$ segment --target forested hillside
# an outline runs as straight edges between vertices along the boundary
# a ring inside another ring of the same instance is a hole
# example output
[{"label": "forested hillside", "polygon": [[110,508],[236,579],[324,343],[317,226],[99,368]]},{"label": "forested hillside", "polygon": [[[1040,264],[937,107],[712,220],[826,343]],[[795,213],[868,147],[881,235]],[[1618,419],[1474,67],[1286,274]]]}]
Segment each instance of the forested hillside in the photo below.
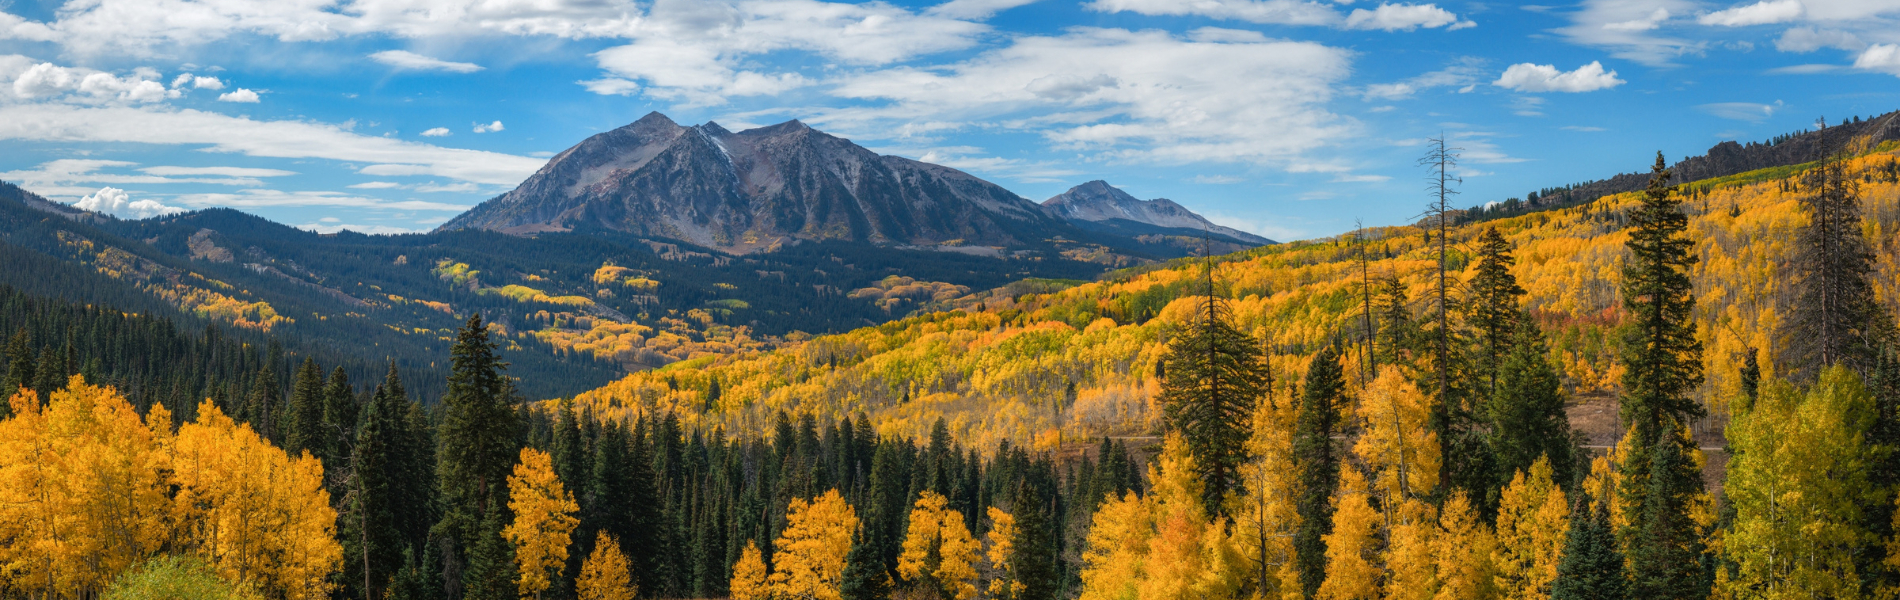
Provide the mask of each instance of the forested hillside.
[{"label": "forested hillside", "polygon": [[387,359],[432,381],[447,373],[439,359],[455,329],[469,314],[483,314],[509,341],[502,347],[526,394],[539,398],[569,395],[599,386],[625,373],[701,356],[770,348],[817,333],[840,332],[897,318],[945,293],[996,287],[1024,277],[1089,278],[1108,266],[1065,259],[1021,260],[839,243],[800,243],[766,255],[736,258],[678,244],[604,232],[516,237],[477,230],[410,236],[319,235],[223,208],[134,222],[61,208],[11,186],[0,184],[0,249],[11,263],[34,266],[0,272],[0,283],[43,295],[267,334],[377,362]]},{"label": "forested hillside", "polygon": [[[923,436],[936,416],[945,416],[958,437],[989,447],[1004,439],[1048,441],[1153,431],[1161,421],[1152,400],[1158,383],[1156,364],[1203,290],[1199,261],[1115,272],[1097,281],[1047,293],[979,292],[957,302],[957,310],[922,315],[837,336],[822,336],[793,349],[709,358],[633,375],[576,399],[603,412],[677,413],[704,425],[754,431],[777,411],[831,415],[870,410],[885,435]],[[1279,382],[1298,380],[1312,355],[1332,340],[1345,342],[1355,382],[1371,379],[1377,350],[1367,339],[1403,320],[1418,321],[1435,307],[1437,239],[1419,226],[1364,230],[1332,238],[1264,247],[1215,259],[1214,284],[1230,300],[1236,326],[1260,339]],[[1719,416],[1743,387],[1737,374],[1750,348],[1758,349],[1764,374],[1787,374],[1791,334],[1780,329],[1797,300],[1793,283],[1796,233],[1809,222],[1801,205],[1810,192],[1793,169],[1759,181],[1752,175],[1686,184],[1681,191],[1694,255],[1695,336],[1708,350],[1701,359],[1709,378],[1693,392]],[[1447,254],[1453,313],[1473,311],[1482,235],[1494,227],[1515,250],[1511,273],[1525,290],[1521,304],[1549,337],[1548,359],[1561,370],[1567,394],[1613,394],[1622,375],[1620,326],[1626,321],[1619,288],[1631,216],[1640,194],[1608,196],[1593,203],[1450,228]],[[1859,186],[1865,234],[1875,251],[1870,284],[1884,311],[1900,310],[1900,260],[1893,251],[1900,220],[1900,156],[1885,146],[1846,162]]]},{"label": "forested hillside", "polygon": [[[195,597],[471,599],[533,598],[1116,599],[1285,598],[1358,599],[1883,597],[1900,592],[1900,368],[1895,228],[1900,222],[1900,154],[1872,143],[1813,164],[1678,185],[1658,155],[1645,188],[1573,207],[1460,225],[1441,199],[1425,223],[1120,271],[1096,281],[1028,279],[975,292],[942,282],[887,277],[852,294],[882,310],[924,309],[880,326],[694,356],[565,399],[529,401],[531,378],[505,364],[524,332],[472,311],[447,338],[439,402],[419,402],[406,383],[420,377],[390,363],[374,387],[351,383],[352,358],[307,355],[275,397],[273,356],[217,333],[180,334],[166,321],[16,294],[0,298],[0,315],[20,321],[7,371],[14,393],[0,441],[0,596],[136,599],[189,586]],[[464,301],[588,307],[547,287],[483,283],[503,266],[446,260],[427,266]],[[1587,400],[1617,406],[1608,444],[1593,448],[1565,410]],[[178,359],[178,391],[160,391],[137,344]],[[600,284],[651,289],[647,273],[605,264],[588,272]],[[251,393],[203,383],[251,377]]]}]

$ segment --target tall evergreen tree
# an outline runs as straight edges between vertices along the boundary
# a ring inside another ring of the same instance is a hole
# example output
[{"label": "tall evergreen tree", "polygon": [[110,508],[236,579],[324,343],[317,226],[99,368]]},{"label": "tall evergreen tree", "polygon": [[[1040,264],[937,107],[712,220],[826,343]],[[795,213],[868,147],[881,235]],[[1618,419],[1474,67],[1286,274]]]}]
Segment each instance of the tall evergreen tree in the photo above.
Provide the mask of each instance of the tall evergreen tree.
[{"label": "tall evergreen tree", "polygon": [[1160,397],[1170,428],[1181,433],[1204,480],[1203,501],[1209,514],[1225,514],[1222,498],[1239,487],[1238,467],[1245,459],[1244,445],[1250,434],[1249,425],[1256,405],[1264,395],[1268,375],[1257,339],[1233,326],[1231,310],[1213,287],[1211,263],[1208,267],[1206,294],[1199,304],[1194,319],[1170,341]]},{"label": "tall evergreen tree", "polygon": [[[1629,318],[1621,361],[1625,369],[1620,407],[1621,422],[1630,424],[1636,437],[1622,467],[1620,492],[1632,506],[1647,506],[1645,499],[1651,488],[1649,471],[1656,447],[1682,427],[1705,414],[1704,408],[1689,394],[1703,381],[1701,342],[1695,337],[1693,284],[1688,273],[1697,260],[1686,232],[1688,224],[1662,155],[1658,153],[1652,176],[1639,206],[1631,212],[1628,245],[1631,255],[1623,268],[1622,298]],[[1646,515],[1636,515],[1638,528]],[[1627,541],[1633,531],[1622,534]]]},{"label": "tall evergreen tree", "polygon": [[[568,485],[577,499],[584,502],[588,495],[589,463],[586,445],[582,437],[578,415],[571,400],[562,400],[557,413],[552,443],[553,449],[552,453],[557,476]],[[576,539],[587,540],[593,537],[577,534]]]},{"label": "tall evergreen tree", "polygon": [[1379,280],[1379,289],[1373,305],[1376,316],[1378,330],[1375,346],[1377,363],[1400,366],[1409,375],[1416,376],[1417,366],[1413,360],[1417,350],[1418,332],[1410,311],[1408,294],[1402,281],[1396,276],[1387,276]]},{"label": "tall evergreen tree", "polygon": [[[1554,479],[1568,489],[1573,482],[1576,471],[1571,431],[1564,406],[1561,377],[1547,359],[1543,333],[1534,324],[1526,321],[1516,328],[1515,337],[1499,371],[1500,378],[1488,406],[1491,448],[1496,457],[1497,472],[1503,474],[1527,471],[1539,457],[1549,457]],[[1500,480],[1499,487],[1509,482]]]},{"label": "tall evergreen tree", "polygon": [[[431,419],[427,411],[420,403],[409,400],[397,368],[391,363],[382,386],[384,394],[400,409],[404,410],[402,435],[391,444],[401,464],[397,471],[403,474],[393,487],[399,526],[409,547],[419,547],[426,544],[433,526],[438,521],[437,452],[438,446]],[[441,565],[445,559],[432,546],[420,556],[426,564]]]},{"label": "tall evergreen tree", "polygon": [[1799,380],[1811,380],[1821,370],[1838,362],[1866,377],[1873,370],[1877,348],[1890,324],[1875,300],[1868,276],[1873,272],[1875,256],[1863,234],[1858,177],[1841,157],[1833,157],[1808,170],[1801,178],[1809,192],[1801,197],[1810,221],[1799,231],[1795,255],[1788,271],[1795,277],[1797,294],[1788,319],[1781,322],[1782,336],[1788,341],[1788,370]]},{"label": "tall evergreen tree", "polygon": [[429,545],[419,553],[413,548],[404,551],[401,567],[397,572],[385,597],[391,600],[441,600],[444,587],[441,578],[440,561],[434,550],[435,545]]},{"label": "tall evergreen tree", "polygon": [[658,594],[666,582],[667,559],[666,552],[668,537],[657,476],[653,467],[653,454],[646,441],[646,422],[637,422],[631,435],[625,438],[628,445],[626,474],[627,480],[626,504],[628,533],[622,544],[635,550],[628,555],[634,567],[635,582],[645,594]]},{"label": "tall evergreen tree", "polygon": [[323,392],[322,424],[320,433],[322,452],[326,466],[333,464],[339,465],[348,460],[349,446],[354,438],[358,419],[363,410],[358,404],[355,391],[344,369],[340,366],[333,370]]},{"label": "tall evergreen tree", "polygon": [[1702,491],[1700,472],[1686,454],[1690,440],[1672,431],[1660,440],[1649,469],[1649,488],[1636,520],[1637,533],[1630,547],[1630,563],[1633,568],[1631,597],[1664,600],[1703,600],[1709,592],[1703,565],[1705,550],[1702,533],[1690,514],[1692,497]]},{"label": "tall evergreen tree", "polygon": [[[506,522],[507,476],[512,470],[519,443],[514,391],[502,372],[506,366],[496,354],[497,344],[491,340],[479,314],[469,317],[451,350],[451,372],[442,402],[442,418],[438,433],[437,478],[445,513],[437,528],[439,534],[456,545],[454,551],[444,552],[444,562],[452,571],[462,566],[459,585],[477,584],[475,588],[463,590],[472,599],[499,589],[495,573],[477,569],[491,569],[505,549],[505,541],[499,541],[501,524]],[[452,599],[464,596],[451,592]]]},{"label": "tall evergreen tree", "polygon": [[[630,443],[620,423],[611,421],[599,426],[589,466],[585,495],[581,497],[580,539],[605,539],[610,536],[626,550],[628,541],[633,534],[631,523],[632,509],[628,495],[632,490],[628,452]],[[644,557],[654,551],[650,548],[642,548],[629,555],[637,569],[644,566]]]},{"label": "tall evergreen tree", "polygon": [[288,415],[285,421],[283,449],[292,456],[302,452],[309,452],[321,458],[326,447],[322,433],[322,420],[324,405],[324,383],[321,372],[314,359],[307,357],[295,375]]},{"label": "tall evergreen tree", "polygon": [[275,439],[275,427],[272,419],[275,409],[281,402],[281,390],[274,366],[269,363],[259,369],[242,411],[240,420],[248,422],[255,431],[269,439]]},{"label": "tall evergreen tree", "polygon": [[1012,600],[1053,600],[1058,597],[1060,580],[1054,522],[1050,515],[1053,498],[1047,498],[1039,487],[1026,481],[1018,484],[1012,501],[1017,530],[1012,542],[1013,550],[1009,560],[1010,574],[1022,587]]},{"label": "tall evergreen tree", "polygon": [[25,327],[21,327],[10,337],[6,351],[7,368],[5,380],[0,380],[0,394],[10,397],[22,387],[33,387],[37,382],[34,371],[37,364],[32,352],[29,335]]},{"label": "tall evergreen tree", "polygon": [[841,576],[840,593],[841,600],[888,600],[891,596],[891,580],[882,566],[873,543],[866,539],[869,529],[862,528],[854,538],[851,548],[846,557],[846,565]]},{"label": "tall evergreen tree", "polygon": [[1343,402],[1344,380],[1337,347],[1329,344],[1311,360],[1304,384],[1304,392],[1295,425],[1293,454],[1300,492],[1297,509],[1302,521],[1294,537],[1295,553],[1301,584],[1305,597],[1313,599],[1325,577],[1326,545],[1322,537],[1330,533],[1332,520],[1332,498],[1339,483],[1339,458],[1333,437],[1339,429],[1340,406]]},{"label": "tall evergreen tree", "polygon": [[407,434],[406,401],[391,395],[385,387],[379,386],[364,415],[364,422],[353,444],[352,476],[346,491],[344,508],[338,519],[338,536],[344,547],[341,591],[348,597],[378,598],[382,596],[383,586],[406,559],[404,552],[413,550],[412,541],[403,534],[411,528],[402,523],[402,502],[414,500],[401,497],[405,484],[404,479],[413,476],[404,469],[406,458],[401,454]]},{"label": "tall evergreen tree", "polygon": [[1608,504],[1600,504],[1593,512],[1586,496],[1579,511],[1573,516],[1566,543],[1551,590],[1550,600],[1623,600],[1629,597],[1629,582],[1625,568],[1625,561],[1610,523]]},{"label": "tall evergreen tree", "polygon": [[[1871,539],[1883,541],[1895,537],[1895,528],[1889,507],[1896,506],[1896,495],[1900,495],[1900,357],[1890,351],[1882,351],[1878,356],[1872,376],[1867,381],[1873,399],[1875,416],[1865,437],[1866,450],[1870,463],[1868,470],[1869,493],[1864,507],[1865,527]],[[1882,542],[1867,544],[1860,567],[1866,589],[1900,589],[1900,570],[1886,564],[1891,558],[1888,547]]]},{"label": "tall evergreen tree", "polygon": [[911,502],[909,453],[910,443],[887,440],[878,444],[874,452],[868,484],[867,500],[864,512],[863,526],[870,534],[867,540],[873,547],[883,573],[891,574],[896,567],[907,514]]},{"label": "tall evergreen tree", "polygon": [[462,573],[463,598],[470,600],[514,600],[519,597],[516,583],[518,571],[514,562],[513,547],[500,533],[504,526],[503,510],[496,509],[487,511],[485,518],[474,529],[473,539],[468,549],[467,568]]},{"label": "tall evergreen tree", "polygon": [[[1477,240],[1479,259],[1475,275],[1470,283],[1473,298],[1468,310],[1470,324],[1476,336],[1477,370],[1485,382],[1484,396],[1488,397],[1495,393],[1498,386],[1499,369],[1519,335],[1518,321],[1523,319],[1518,298],[1526,293],[1510,270],[1516,261],[1511,254],[1511,245],[1495,227],[1487,227]],[[1515,472],[1501,467],[1504,472]]]}]

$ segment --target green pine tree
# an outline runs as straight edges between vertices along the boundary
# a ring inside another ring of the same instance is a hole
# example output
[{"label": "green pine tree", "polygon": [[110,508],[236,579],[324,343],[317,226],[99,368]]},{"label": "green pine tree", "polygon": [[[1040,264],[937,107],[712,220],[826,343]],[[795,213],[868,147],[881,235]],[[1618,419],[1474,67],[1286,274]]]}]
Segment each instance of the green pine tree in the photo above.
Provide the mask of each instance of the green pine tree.
[{"label": "green pine tree", "polygon": [[411,548],[410,540],[405,539],[400,495],[409,474],[404,470],[403,443],[407,435],[405,419],[406,401],[391,395],[385,387],[379,387],[365,412],[363,424],[352,446],[354,458],[343,511],[338,517],[338,537],[344,548],[342,583],[344,596],[373,598],[382,596],[383,587],[404,559],[403,554]]},{"label": "green pine tree", "polygon": [[[1621,422],[1631,424],[1636,437],[1622,470],[1622,494],[1632,505],[1644,506],[1651,487],[1649,470],[1657,447],[1678,428],[1705,414],[1704,408],[1689,394],[1703,381],[1701,342],[1695,337],[1693,284],[1689,271],[1698,260],[1686,232],[1688,223],[1660,152],[1640,205],[1631,212],[1628,245],[1630,257],[1623,267],[1622,297],[1628,318],[1621,361],[1625,369],[1620,407]],[[1627,545],[1648,516],[1638,514],[1629,531],[1619,533]]]},{"label": "green pine tree", "polygon": [[53,346],[49,345],[42,348],[34,370],[37,380],[34,386],[43,402],[50,397],[51,393],[67,386],[68,380],[63,372],[62,361]]},{"label": "green pine tree", "polygon": [[512,469],[518,449],[517,403],[511,386],[502,372],[506,367],[496,354],[497,344],[491,340],[480,315],[474,315],[462,328],[452,349],[451,372],[442,402],[443,416],[439,431],[438,469],[440,489],[449,512],[461,511],[475,520],[506,504],[507,478]]},{"label": "green pine tree", "polygon": [[1872,376],[1868,378],[1868,391],[1872,393],[1875,416],[1864,439],[1869,460],[1868,481],[1871,491],[1867,495],[1863,509],[1865,528],[1875,542],[1867,545],[1858,566],[1868,589],[1900,587],[1900,571],[1885,564],[1889,556],[1888,548],[1880,542],[1890,539],[1896,534],[1891,516],[1900,490],[1900,355],[1884,350],[1876,359]]},{"label": "green pine tree", "polygon": [[321,457],[325,447],[322,429],[322,419],[325,403],[322,373],[313,358],[306,358],[296,373],[284,433],[284,450],[293,456],[305,451]]},{"label": "green pine tree", "polygon": [[1414,362],[1418,349],[1419,333],[1410,311],[1408,294],[1402,282],[1395,275],[1379,279],[1377,294],[1373,305],[1378,329],[1376,344],[1376,363],[1383,365],[1394,365],[1403,368],[1407,375],[1416,379],[1418,365]]},{"label": "green pine tree", "polygon": [[[30,339],[25,328],[21,326],[8,342],[5,358],[8,366],[5,378],[0,380],[0,395],[10,397],[22,387],[33,387],[37,382],[35,375],[36,360],[32,352]],[[9,405],[5,410],[11,410]]]},{"label": "green pine tree", "polygon": [[500,533],[505,525],[504,509],[498,508],[491,511],[481,520],[468,551],[467,568],[462,574],[462,598],[466,600],[514,600],[518,598],[517,579],[518,570],[514,562],[513,547]]},{"label": "green pine tree", "polygon": [[1304,384],[1304,392],[1294,428],[1294,464],[1301,489],[1297,507],[1302,522],[1294,537],[1296,559],[1304,596],[1313,599],[1325,577],[1326,545],[1322,537],[1331,531],[1332,499],[1339,482],[1340,463],[1333,437],[1339,430],[1340,407],[1343,402],[1344,380],[1337,347],[1329,344],[1311,360]]},{"label": "green pine tree", "polygon": [[869,529],[861,529],[854,539],[846,560],[846,566],[841,576],[840,595],[843,600],[888,600],[891,596],[891,580],[877,555],[877,542],[867,539],[871,534]]},{"label": "green pine tree", "polygon": [[[1518,322],[1523,319],[1518,297],[1527,294],[1510,271],[1516,260],[1511,254],[1511,245],[1495,227],[1487,227],[1477,240],[1479,259],[1475,275],[1470,283],[1473,296],[1468,312],[1468,321],[1475,333],[1476,367],[1485,384],[1484,396],[1488,397],[1496,393],[1500,376],[1499,371],[1519,335]],[[1510,472],[1509,468],[1500,465],[1500,470]]]},{"label": "green pine tree", "polygon": [[878,443],[873,455],[862,526],[872,532],[869,539],[883,573],[889,574],[895,570],[905,523],[911,500],[911,448],[909,443],[889,440]]},{"label": "green pine tree", "polygon": [[580,430],[579,419],[571,400],[561,400],[552,443],[554,464],[557,475],[568,486],[571,493],[579,500],[587,497],[588,461],[587,449]]},{"label": "green pine tree", "polygon": [[1701,473],[1686,454],[1690,441],[1681,435],[1672,433],[1661,439],[1649,469],[1649,488],[1636,521],[1637,532],[1630,547],[1630,563],[1633,568],[1631,597],[1660,600],[1702,600],[1708,596],[1709,590],[1703,564],[1705,549],[1701,531],[1688,512],[1694,495],[1702,491]]},{"label": "green pine tree", "polygon": [[275,409],[281,402],[281,389],[278,382],[275,368],[268,364],[257,372],[238,420],[249,423],[254,430],[267,438],[275,438],[275,430],[272,418]]},{"label": "green pine tree", "polygon": [[1558,567],[1557,577],[1552,583],[1550,600],[1624,600],[1629,597],[1629,582],[1625,568],[1625,562],[1610,523],[1607,503],[1592,511],[1587,498],[1572,519],[1565,546]]},{"label": "green pine tree", "polygon": [[[1544,336],[1534,324],[1527,321],[1519,325],[1499,372],[1499,381],[1488,407],[1489,439],[1499,474],[1526,471],[1540,457],[1548,457],[1556,481],[1568,488],[1576,473],[1571,431],[1564,405],[1561,376],[1547,360]],[[1501,480],[1496,486],[1500,488],[1509,482]]]},{"label": "green pine tree", "polygon": [[1256,405],[1265,394],[1265,384],[1269,377],[1257,339],[1233,326],[1231,310],[1213,288],[1210,264],[1206,294],[1200,302],[1195,316],[1169,343],[1165,373],[1159,398],[1171,429],[1180,433],[1194,457],[1204,482],[1203,501],[1209,514],[1225,514],[1224,497],[1239,486],[1238,466],[1245,460],[1244,444],[1251,434],[1250,423]]},{"label": "green pine tree", "polygon": [[389,600],[441,600],[443,587],[439,576],[440,572],[439,561],[434,559],[433,545],[428,545],[423,557],[418,557],[415,548],[405,548],[403,552],[401,567],[393,579],[385,597]]},{"label": "green pine tree", "polygon": [[1049,514],[1050,499],[1040,492],[1038,486],[1023,482],[1018,485],[1013,500],[1017,529],[1013,542],[1014,551],[1009,559],[1011,576],[1023,586],[1012,600],[1053,600],[1059,596],[1061,579],[1053,518]]},{"label": "green pine tree", "polygon": [[622,543],[634,551],[628,556],[633,564],[635,584],[649,593],[656,593],[668,583],[670,557],[666,553],[670,537],[665,516],[658,476],[653,466],[654,460],[652,449],[647,442],[647,429],[644,422],[637,422],[627,441],[626,493],[625,498],[627,536]]},{"label": "green pine tree", "polygon": [[347,461],[351,442],[354,438],[358,419],[363,410],[356,400],[355,392],[344,369],[340,366],[333,370],[323,392],[322,424],[320,433],[322,452],[326,467]]}]

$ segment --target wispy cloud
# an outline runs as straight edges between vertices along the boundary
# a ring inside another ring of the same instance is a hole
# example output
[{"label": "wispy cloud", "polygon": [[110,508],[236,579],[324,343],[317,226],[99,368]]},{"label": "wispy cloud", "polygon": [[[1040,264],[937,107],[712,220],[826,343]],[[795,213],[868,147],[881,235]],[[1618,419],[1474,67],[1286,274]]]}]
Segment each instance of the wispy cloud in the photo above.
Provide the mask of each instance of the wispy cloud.
[{"label": "wispy cloud", "polygon": [[41,103],[0,105],[0,140],[65,142],[108,142],[199,146],[208,151],[277,158],[313,158],[379,165],[400,165],[405,174],[430,175],[477,183],[515,185],[539,168],[546,160],[483,151],[447,148],[353,133],[335,125],[303,121],[249,119],[196,110],[115,106],[91,107]]},{"label": "wispy cloud", "polygon": [[1766,104],[1739,102],[1710,103],[1696,106],[1697,110],[1720,118],[1753,122],[1759,122],[1773,116],[1784,104],[1778,100],[1772,104]]},{"label": "wispy cloud", "polygon": [[472,73],[484,70],[482,66],[472,63],[447,61],[403,50],[390,50],[374,53],[369,56],[372,60],[401,70],[424,71],[439,71],[455,73]]}]

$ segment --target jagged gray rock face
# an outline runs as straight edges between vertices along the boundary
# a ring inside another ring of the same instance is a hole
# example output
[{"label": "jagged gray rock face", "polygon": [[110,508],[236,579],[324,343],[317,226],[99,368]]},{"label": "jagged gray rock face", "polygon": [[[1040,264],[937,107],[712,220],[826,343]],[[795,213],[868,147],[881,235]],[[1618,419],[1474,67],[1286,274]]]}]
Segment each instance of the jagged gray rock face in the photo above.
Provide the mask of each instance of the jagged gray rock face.
[{"label": "jagged gray rock face", "polygon": [[439,230],[478,228],[520,234],[597,227],[640,235],[675,239],[732,252],[762,251],[792,240],[840,240],[892,245],[937,245],[958,240],[974,246],[1015,246],[1039,240],[1063,224],[1032,202],[984,180],[950,168],[874,153],[847,140],[812,129],[796,120],[733,134],[715,123],[682,127],[656,111],[625,127],[595,135],[556,156],[515,190],[490,200],[442,225]]},{"label": "jagged gray rock face", "polygon": [[1168,199],[1140,200],[1100,180],[1095,180],[1074,187],[1043,202],[1042,209],[1057,218],[1096,223],[1122,220],[1161,227],[1200,231],[1204,230],[1240,241],[1256,244],[1270,244],[1274,242],[1258,235],[1211,223],[1201,216]]}]

